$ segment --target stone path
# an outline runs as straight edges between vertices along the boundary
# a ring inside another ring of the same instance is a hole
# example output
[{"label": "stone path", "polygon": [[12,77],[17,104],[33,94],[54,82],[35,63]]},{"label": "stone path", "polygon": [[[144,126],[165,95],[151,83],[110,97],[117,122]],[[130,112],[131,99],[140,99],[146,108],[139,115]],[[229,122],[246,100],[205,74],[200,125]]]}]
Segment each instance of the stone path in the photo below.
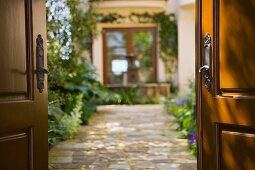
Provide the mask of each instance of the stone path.
[{"label": "stone path", "polygon": [[139,106],[102,106],[98,107],[98,113],[90,119],[90,125],[81,128],[79,134],[73,139],[62,142],[52,148],[49,154],[50,158],[50,162],[52,169],[70,169],[105,170],[143,170],[147,169],[154,170],[196,170],[196,160],[187,149],[187,140],[183,139],[179,139],[175,130],[177,126],[174,121],[174,117],[162,113],[163,108],[159,105],[151,105]]}]

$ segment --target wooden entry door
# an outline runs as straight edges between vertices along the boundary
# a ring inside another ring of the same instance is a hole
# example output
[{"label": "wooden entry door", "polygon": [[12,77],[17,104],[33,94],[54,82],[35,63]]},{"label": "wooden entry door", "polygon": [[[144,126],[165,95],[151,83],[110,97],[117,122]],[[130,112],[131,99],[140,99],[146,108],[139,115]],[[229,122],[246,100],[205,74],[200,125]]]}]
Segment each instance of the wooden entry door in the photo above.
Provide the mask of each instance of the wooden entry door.
[{"label": "wooden entry door", "polygon": [[[255,47],[255,0],[247,0],[243,1],[237,0],[197,0],[197,56],[196,60],[197,76],[197,109],[198,127],[199,153],[198,157],[199,169],[208,170],[255,170]],[[201,67],[201,73],[198,72]]]},{"label": "wooden entry door", "polygon": [[[46,47],[46,13],[44,0],[0,0],[0,87],[0,170],[44,170],[48,169],[47,160],[48,147],[47,140],[47,91],[46,80],[41,77],[41,85],[45,84],[41,94],[37,88],[37,82],[36,69],[39,70],[36,66],[36,54],[40,55],[41,61],[44,54],[44,62],[46,62],[46,52],[41,49]],[[37,38],[40,33],[45,43],[41,44],[41,40]]]}]

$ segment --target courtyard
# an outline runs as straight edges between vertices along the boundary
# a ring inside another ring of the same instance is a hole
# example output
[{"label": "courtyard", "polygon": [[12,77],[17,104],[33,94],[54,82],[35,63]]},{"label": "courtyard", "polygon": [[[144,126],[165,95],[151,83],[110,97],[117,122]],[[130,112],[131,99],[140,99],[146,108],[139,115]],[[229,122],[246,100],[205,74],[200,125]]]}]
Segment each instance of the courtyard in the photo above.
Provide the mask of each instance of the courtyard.
[{"label": "courtyard", "polygon": [[135,105],[131,106],[121,105],[111,105],[107,106],[98,106],[98,113],[91,118],[88,126],[81,127],[80,131],[73,139],[61,142],[51,149],[49,153],[50,159],[50,165],[52,169],[82,169],[105,170],[109,169],[116,170],[142,170],[146,169],[165,170],[196,170],[196,158],[188,150],[188,144],[187,139],[181,139],[176,130],[178,126],[175,121],[174,117],[163,112],[163,105]]}]

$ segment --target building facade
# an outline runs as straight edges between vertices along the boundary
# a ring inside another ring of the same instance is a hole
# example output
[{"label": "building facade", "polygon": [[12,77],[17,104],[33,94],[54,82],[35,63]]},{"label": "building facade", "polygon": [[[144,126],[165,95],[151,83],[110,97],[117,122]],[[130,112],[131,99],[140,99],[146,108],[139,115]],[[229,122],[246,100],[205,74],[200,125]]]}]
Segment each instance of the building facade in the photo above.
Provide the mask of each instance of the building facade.
[{"label": "building facade", "polygon": [[[96,37],[93,42],[93,64],[97,67],[99,79],[103,84],[127,84],[131,82],[130,77],[138,77],[133,80],[134,83],[138,78],[140,83],[157,82],[163,82],[167,81],[164,65],[158,54],[159,52],[157,30],[158,32],[158,26],[154,23],[135,23],[127,19],[123,22],[119,23],[104,23],[98,24],[98,28],[103,34]],[[113,13],[128,17],[132,13],[146,13],[144,12],[153,13],[162,12],[167,10],[167,1],[163,0],[138,0],[134,1],[110,0],[106,0],[99,3],[96,8],[97,12],[101,13],[105,15]],[[125,71],[129,73],[133,71],[134,74],[125,74]],[[135,73],[135,69],[139,70]]]},{"label": "building facade", "polygon": [[[160,51],[159,50],[158,25],[154,23],[135,23],[127,19],[120,23],[102,23],[98,24],[98,30],[103,33],[93,39],[93,63],[96,67],[98,71],[98,77],[99,81],[107,85],[121,84],[123,85],[136,82],[141,83],[160,82],[164,82],[168,81],[168,77],[166,73],[164,64],[159,55]],[[155,13],[165,11],[169,13],[175,13],[178,21],[178,68],[176,82],[178,85],[180,91],[185,92],[188,90],[189,81],[194,79],[195,65],[195,4],[194,0],[112,0],[105,0],[97,4],[96,9],[99,12],[105,15],[113,13],[123,16],[128,16],[132,13]]]}]

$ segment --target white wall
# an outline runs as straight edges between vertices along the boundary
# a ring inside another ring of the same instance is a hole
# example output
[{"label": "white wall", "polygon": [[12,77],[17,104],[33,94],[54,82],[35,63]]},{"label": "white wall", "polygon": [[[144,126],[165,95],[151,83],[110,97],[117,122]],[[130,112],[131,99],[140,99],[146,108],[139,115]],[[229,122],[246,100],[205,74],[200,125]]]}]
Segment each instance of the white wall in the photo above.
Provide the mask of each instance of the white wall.
[{"label": "white wall", "polygon": [[99,80],[102,84],[103,82],[103,39],[101,35],[100,35],[95,38],[94,37],[92,49],[93,53],[93,62],[94,66],[97,68],[98,82]]},{"label": "white wall", "polygon": [[193,0],[168,0],[168,6],[169,12],[175,13],[178,23],[178,75],[179,89],[181,93],[186,93],[188,90],[188,86],[189,80],[194,80],[195,76],[195,1]]},{"label": "white wall", "polygon": [[178,18],[178,49],[179,47],[178,55],[179,53],[178,60],[178,68],[179,86],[180,92],[184,93],[188,91],[188,84],[190,80],[194,80],[195,76],[195,5],[194,3],[186,6],[181,6],[178,11],[179,11]]}]

